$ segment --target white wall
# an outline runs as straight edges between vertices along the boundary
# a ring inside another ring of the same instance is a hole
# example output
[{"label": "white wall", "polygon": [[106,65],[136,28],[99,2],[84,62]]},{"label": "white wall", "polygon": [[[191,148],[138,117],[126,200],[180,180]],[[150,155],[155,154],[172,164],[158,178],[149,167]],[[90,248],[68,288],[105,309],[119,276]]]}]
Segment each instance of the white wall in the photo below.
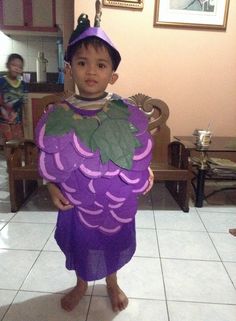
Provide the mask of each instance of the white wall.
[{"label": "white wall", "polygon": [[5,66],[8,55],[12,53],[16,53],[21,54],[25,61],[24,71],[35,72],[36,70],[36,60],[38,51],[43,51],[48,62],[47,69],[48,72],[57,72],[57,59],[56,42],[56,38],[52,37],[38,37],[16,36],[8,37],[4,34],[0,34],[1,51],[0,66],[0,71],[6,71],[6,66]]}]

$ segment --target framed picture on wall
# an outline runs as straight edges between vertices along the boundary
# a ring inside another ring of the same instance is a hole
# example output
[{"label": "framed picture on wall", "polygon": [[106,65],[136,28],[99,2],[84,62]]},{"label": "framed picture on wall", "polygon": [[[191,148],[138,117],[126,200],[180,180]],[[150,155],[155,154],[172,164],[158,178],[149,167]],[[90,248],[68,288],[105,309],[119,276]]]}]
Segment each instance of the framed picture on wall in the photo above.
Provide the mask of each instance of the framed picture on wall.
[{"label": "framed picture on wall", "polygon": [[226,29],[227,19],[229,7],[229,0],[165,0],[155,0],[154,26],[174,26],[189,27]]},{"label": "framed picture on wall", "polygon": [[103,5],[105,6],[120,7],[131,8],[138,9],[142,9],[144,4],[144,0],[133,0],[125,1],[121,0],[117,1],[109,0],[103,0]]}]

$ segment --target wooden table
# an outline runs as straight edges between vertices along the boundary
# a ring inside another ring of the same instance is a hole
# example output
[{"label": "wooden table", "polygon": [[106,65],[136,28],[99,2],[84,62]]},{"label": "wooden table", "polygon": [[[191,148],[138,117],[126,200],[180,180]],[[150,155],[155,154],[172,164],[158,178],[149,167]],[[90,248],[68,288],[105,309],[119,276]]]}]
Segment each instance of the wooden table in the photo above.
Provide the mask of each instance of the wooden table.
[{"label": "wooden table", "polygon": [[216,152],[225,156],[226,153],[236,153],[236,137],[230,137],[212,136],[210,145],[206,148],[200,148],[196,146],[195,141],[195,136],[175,136],[174,138],[184,144],[187,149],[189,149],[190,153],[193,151],[199,153],[200,159],[200,163],[197,167],[196,197],[195,206],[198,207],[202,207],[204,199],[204,191],[207,168],[206,162],[208,157],[208,153]]}]

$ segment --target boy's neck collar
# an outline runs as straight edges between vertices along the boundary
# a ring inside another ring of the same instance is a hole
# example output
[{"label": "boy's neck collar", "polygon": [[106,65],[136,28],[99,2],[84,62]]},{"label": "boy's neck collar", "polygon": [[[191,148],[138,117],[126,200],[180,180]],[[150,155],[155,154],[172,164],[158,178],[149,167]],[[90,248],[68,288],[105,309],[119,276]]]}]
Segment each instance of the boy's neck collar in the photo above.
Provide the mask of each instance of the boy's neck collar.
[{"label": "boy's neck collar", "polygon": [[109,93],[105,92],[100,96],[95,98],[89,98],[78,95],[75,95],[76,98],[84,101],[95,101],[105,98],[108,94]]},{"label": "boy's neck collar", "polygon": [[12,86],[17,87],[18,87],[21,81],[20,80],[16,78],[17,79],[11,79],[7,74],[5,77],[9,84],[10,83]]}]

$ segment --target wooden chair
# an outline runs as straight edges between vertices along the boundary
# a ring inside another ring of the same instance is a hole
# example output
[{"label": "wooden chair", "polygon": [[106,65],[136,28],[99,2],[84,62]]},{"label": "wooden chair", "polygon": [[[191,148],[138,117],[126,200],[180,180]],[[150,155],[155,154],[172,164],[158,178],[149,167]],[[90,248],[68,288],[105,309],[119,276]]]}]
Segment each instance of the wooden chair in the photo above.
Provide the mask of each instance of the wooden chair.
[{"label": "wooden chair", "polygon": [[149,129],[153,137],[154,142],[152,164],[151,162],[151,167],[154,173],[154,178],[156,182],[165,180],[166,186],[173,197],[183,211],[188,213],[189,209],[189,204],[191,180],[191,175],[189,159],[189,151],[184,146],[184,145],[178,142],[170,142],[170,130],[166,123],[169,116],[169,109],[166,103],[159,99],[154,99],[148,96],[141,94],[136,94],[128,99],[141,109],[142,109],[149,119]]},{"label": "wooden chair", "polygon": [[[12,212],[15,212],[22,206],[32,193],[36,191],[38,187],[38,181],[40,178],[37,167],[38,167],[38,149],[33,140],[27,139],[23,139],[21,140],[13,140],[6,142],[6,151],[7,163],[9,182],[9,186],[11,209]],[[58,95],[54,94],[48,95],[38,100],[37,105],[37,112],[35,115],[34,122],[32,123],[36,124],[43,113],[47,108],[48,105],[61,101],[62,97],[64,97],[64,93]],[[33,131],[35,129],[33,126]]]},{"label": "wooden chair", "polygon": [[[170,143],[170,130],[166,124],[169,114],[168,106],[161,100],[152,98],[142,94],[138,94],[127,99],[134,104],[144,112],[148,116],[149,122],[149,129],[154,139],[153,158],[151,166],[154,173],[155,181],[165,181],[168,189],[183,211],[189,212],[189,199],[190,177],[188,157],[188,152],[181,143],[174,142]],[[14,212],[18,210],[37,187],[37,180],[40,179],[37,168],[37,157],[38,151],[33,141],[25,140],[19,142],[13,141],[7,142],[7,147],[9,156],[7,161],[8,167],[11,207],[11,211]],[[38,117],[39,119],[48,104],[61,100],[61,96],[49,95],[41,99],[38,108]]]},{"label": "wooden chair", "polygon": [[20,141],[12,140],[7,142],[6,141],[7,159],[7,163],[9,183],[9,187],[11,208],[11,212],[16,212],[23,204],[30,195],[37,189],[38,185],[38,181],[39,177],[37,169],[37,158],[38,152],[37,148],[35,144],[32,140],[24,140]]}]

